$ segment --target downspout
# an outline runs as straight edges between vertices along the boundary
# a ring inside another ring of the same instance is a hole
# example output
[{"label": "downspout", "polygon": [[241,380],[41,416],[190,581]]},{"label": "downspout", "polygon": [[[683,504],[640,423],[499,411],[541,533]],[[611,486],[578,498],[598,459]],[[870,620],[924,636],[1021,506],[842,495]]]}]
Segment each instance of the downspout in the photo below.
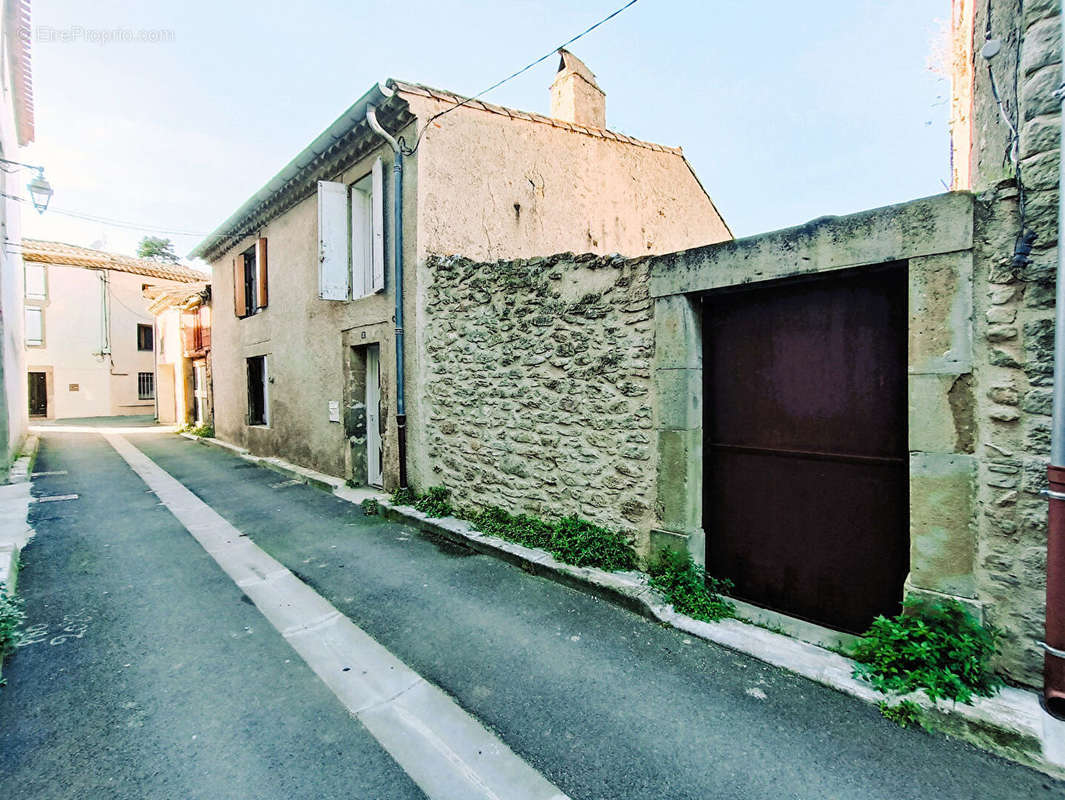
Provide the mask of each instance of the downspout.
[{"label": "downspout", "polygon": [[[1059,718],[1065,718],[1065,260],[1065,159],[1059,155],[1058,257],[1056,275],[1056,292],[1051,450],[1048,471],[1049,488],[1046,492],[1049,501],[1048,522],[1046,591],[1046,613],[1044,671],[1044,705],[1048,712]],[[1057,92],[1061,105],[1059,110],[1065,120],[1065,58],[1063,58],[1062,84]],[[1065,34],[1065,12],[1061,16],[1062,29]]]},{"label": "downspout", "polygon": [[372,104],[367,107],[366,119],[371,129],[388,142],[394,153],[393,173],[394,183],[393,193],[394,207],[392,238],[394,250],[395,326],[397,401],[396,412],[400,488],[407,488],[406,422],[404,388],[405,380],[404,355],[403,297],[403,251],[402,184],[403,154],[399,143],[381,126],[376,117],[376,108]]}]

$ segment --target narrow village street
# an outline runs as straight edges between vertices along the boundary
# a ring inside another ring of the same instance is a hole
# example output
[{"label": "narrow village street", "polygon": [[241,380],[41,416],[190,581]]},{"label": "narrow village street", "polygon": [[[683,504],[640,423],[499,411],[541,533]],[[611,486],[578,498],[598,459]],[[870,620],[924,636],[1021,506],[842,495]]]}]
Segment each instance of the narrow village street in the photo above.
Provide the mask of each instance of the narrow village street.
[{"label": "narrow village street", "polygon": [[[29,637],[4,666],[5,687],[0,692],[0,795],[15,798],[403,798],[414,797],[729,798],[995,798],[1065,797],[1063,784],[953,740],[890,723],[874,708],[751,659],[657,625],[618,607],[401,525],[365,516],[358,506],[171,433],[102,431],[85,433],[45,432],[36,464],[30,522],[37,534],[24,552],[18,592],[25,598]],[[316,674],[316,656],[300,656],[298,622],[282,632],[261,612],[272,600],[245,581],[246,593],[197,541],[210,526],[236,528],[389,652],[382,655],[369,640],[351,658],[368,669],[388,658],[454,700],[410,705],[410,730],[438,732],[436,753],[418,752],[419,739],[388,733]],[[483,740],[494,761],[466,761],[465,790],[432,765]],[[508,794],[491,789],[502,773],[515,776]],[[454,703],[473,718],[459,721]]]}]

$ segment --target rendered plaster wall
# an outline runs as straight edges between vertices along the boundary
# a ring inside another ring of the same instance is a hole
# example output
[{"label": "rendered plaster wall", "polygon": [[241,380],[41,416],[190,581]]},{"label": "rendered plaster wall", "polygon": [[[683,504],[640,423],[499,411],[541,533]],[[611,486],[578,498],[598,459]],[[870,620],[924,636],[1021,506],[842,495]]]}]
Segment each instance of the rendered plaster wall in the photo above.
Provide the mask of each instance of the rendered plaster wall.
[{"label": "rendered plaster wall", "polygon": [[[674,152],[629,144],[473,108],[461,108],[438,119],[427,132],[419,149],[418,172],[423,195],[419,208],[423,253],[456,254],[480,261],[525,258],[566,251],[635,256],[670,252],[733,238],[684,158]],[[410,108],[422,118],[447,106],[412,96]]]},{"label": "rendered plaster wall", "polygon": [[[212,373],[216,435],[260,455],[276,456],[332,475],[350,477],[351,447],[344,421],[330,421],[329,402],[337,402],[343,409],[364,399],[351,396],[348,376],[350,347],[376,343],[381,347],[382,418],[385,422],[384,447],[385,484],[389,488],[396,486],[397,464],[395,426],[394,291],[392,241],[386,234],[386,276],[385,291],[346,302],[319,298],[317,197],[313,194],[256,232],[268,240],[268,307],[244,319],[235,316],[233,300],[233,258],[254,243],[252,235],[213,263],[212,296]],[[416,212],[417,172],[408,168],[404,177],[404,275],[407,318],[413,318],[417,243]],[[246,358],[267,355],[269,425],[248,426]],[[381,146],[330,180],[352,183],[369,173],[377,156],[383,159],[386,178],[384,204],[386,233],[392,231],[393,189],[391,180],[392,150],[382,142]]]},{"label": "rendered plaster wall", "polygon": [[[989,621],[1003,630],[1003,652],[998,666],[1013,680],[1037,686],[1041,680],[1043,656],[1037,644],[1044,634],[1047,500],[1040,496],[1049,457],[1057,224],[1060,105],[1052,93],[1061,81],[1061,25],[1059,0],[975,2],[971,182],[978,197],[975,260],[975,351],[976,448],[979,455],[978,530],[975,585]],[[1010,264],[1021,225],[1036,234],[1029,265]],[[990,62],[980,57],[990,8],[992,37],[1002,42],[1002,49]],[[1015,145],[1020,175],[1008,157],[1013,140],[1004,115],[1012,121],[1019,135]],[[989,66],[1003,105],[1001,111],[991,92]],[[1023,224],[1019,213],[1022,190],[1025,212]]]},{"label": "rendered plaster wall", "polygon": [[574,514],[631,534],[643,551],[653,515],[655,451],[651,398],[651,362],[654,346],[646,260],[564,254],[549,257],[482,263],[459,257],[432,257],[425,266],[432,279],[426,294],[426,404],[430,484],[446,484],[460,507],[499,506],[548,518]]},{"label": "rendered plaster wall", "polygon": [[[0,176],[0,235],[5,246],[0,251],[0,384],[0,478],[6,477],[9,465],[19,453],[28,425],[27,355],[24,338],[24,275],[21,254],[21,216],[23,203],[19,200],[25,181],[24,174],[3,172]],[[0,157],[16,161],[24,161],[18,139],[18,127],[12,70],[13,58],[3,58],[0,68]],[[5,14],[1,26],[6,26],[10,19]],[[0,36],[8,33],[0,28]]]},{"label": "rendered plaster wall", "polygon": [[154,328],[154,317],[148,310],[149,301],[144,295],[142,288],[145,284],[168,287],[179,286],[183,284],[109,269],[108,278],[111,358],[110,373],[110,409],[107,413],[118,416],[127,415],[155,415],[155,400],[139,398],[138,373],[155,373],[155,356],[153,350],[138,351],[137,325],[146,325]]},{"label": "rendered plaster wall", "polygon": [[[43,309],[44,345],[26,347],[26,358],[36,371],[44,367],[52,367],[48,417],[61,419],[94,416],[154,414],[154,400],[139,400],[138,395],[138,372],[155,373],[154,352],[137,350],[137,324],[155,325],[141,287],[146,284],[168,288],[187,284],[114,270],[100,271],[81,267],[46,264],[47,297],[32,304]],[[104,311],[106,305],[110,322],[109,337],[104,337]],[[110,357],[102,352],[109,343]]]}]

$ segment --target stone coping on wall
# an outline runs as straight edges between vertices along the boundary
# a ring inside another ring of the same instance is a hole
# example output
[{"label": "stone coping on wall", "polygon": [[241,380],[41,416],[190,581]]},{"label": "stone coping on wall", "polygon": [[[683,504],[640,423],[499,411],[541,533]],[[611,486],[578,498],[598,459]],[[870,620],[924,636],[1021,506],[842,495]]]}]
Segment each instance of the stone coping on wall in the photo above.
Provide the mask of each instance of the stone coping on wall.
[{"label": "stone coping on wall", "polygon": [[184,432],[184,438],[231,451],[242,458],[327,491],[352,503],[374,498],[387,518],[411,524],[474,550],[504,560],[531,573],[592,594],[688,634],[747,655],[873,705],[910,699],[922,708],[922,720],[927,726],[1058,778],[1065,778],[1065,723],[1050,716],[1041,707],[1037,693],[1008,686],[990,698],[974,698],[972,705],[930,700],[922,693],[887,697],[853,676],[856,662],[830,650],[736,619],[708,623],[677,613],[647,582],[647,576],[638,572],[611,572],[561,563],[545,551],[530,548],[478,532],[466,521],[451,517],[432,518],[409,506],[397,505],[376,489],[346,487],[342,480],[274,458],[258,458],[242,448],[214,438],[201,438]]},{"label": "stone coping on wall", "polygon": [[658,256],[651,257],[651,297],[700,292],[741,284],[971,249],[973,244],[973,196],[967,192],[951,192],[843,216],[821,217],[799,226]]}]

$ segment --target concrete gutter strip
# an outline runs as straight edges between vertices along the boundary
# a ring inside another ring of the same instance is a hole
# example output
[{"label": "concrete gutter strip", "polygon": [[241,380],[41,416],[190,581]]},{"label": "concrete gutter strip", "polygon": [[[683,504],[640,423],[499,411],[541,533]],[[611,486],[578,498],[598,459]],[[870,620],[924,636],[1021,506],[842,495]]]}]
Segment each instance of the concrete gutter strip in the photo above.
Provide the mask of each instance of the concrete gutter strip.
[{"label": "concrete gutter strip", "polygon": [[[231,451],[245,459],[357,503],[370,498],[377,499],[382,517],[411,524],[482,553],[498,557],[531,573],[592,594],[662,624],[668,625],[691,635],[747,655],[871,704],[912,700],[923,709],[923,722],[928,726],[1058,778],[1065,778],[1065,723],[1050,716],[1040,706],[1037,693],[1007,686],[990,698],[974,698],[972,705],[930,700],[923,692],[900,696],[885,696],[867,683],[852,677],[857,662],[822,647],[735,619],[706,623],[675,612],[648,584],[646,574],[638,572],[607,572],[594,568],[583,568],[559,562],[549,553],[477,532],[468,521],[450,517],[432,518],[412,507],[393,504],[386,495],[371,489],[348,488],[343,480],[272,458],[255,457],[246,450],[216,439],[180,434],[189,439]],[[742,612],[747,604],[738,604]]]},{"label": "concrete gutter strip", "polygon": [[341,613],[331,603],[258,546],[123,437],[104,432],[104,437],[315,673],[425,793],[432,800],[569,800],[559,789],[515,753],[498,736],[480,724],[443,691],[426,680]]}]

